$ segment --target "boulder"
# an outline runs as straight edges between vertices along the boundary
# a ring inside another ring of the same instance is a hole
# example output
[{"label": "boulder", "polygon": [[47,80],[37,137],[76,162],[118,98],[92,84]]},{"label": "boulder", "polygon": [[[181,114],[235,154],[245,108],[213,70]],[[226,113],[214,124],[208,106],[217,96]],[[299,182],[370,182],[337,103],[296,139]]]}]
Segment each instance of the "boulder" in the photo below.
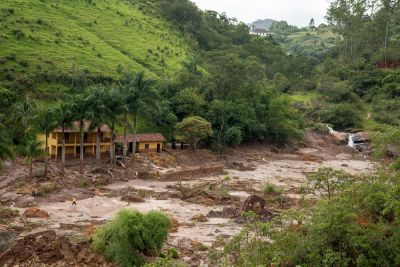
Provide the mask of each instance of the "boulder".
[{"label": "boulder", "polygon": [[28,218],[48,218],[49,216],[49,214],[47,212],[36,207],[32,207],[25,210],[23,215]]},{"label": "boulder", "polygon": [[242,212],[247,212],[252,211],[259,215],[261,215],[264,209],[266,203],[264,198],[257,195],[252,195],[247,198],[242,207]]}]

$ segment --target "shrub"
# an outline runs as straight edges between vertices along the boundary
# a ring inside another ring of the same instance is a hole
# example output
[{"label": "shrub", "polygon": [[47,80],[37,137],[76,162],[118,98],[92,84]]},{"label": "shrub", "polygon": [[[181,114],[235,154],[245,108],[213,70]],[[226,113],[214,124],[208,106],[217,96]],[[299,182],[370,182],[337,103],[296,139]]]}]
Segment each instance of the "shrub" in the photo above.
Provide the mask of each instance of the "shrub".
[{"label": "shrub", "polygon": [[38,191],[38,195],[42,197],[45,196],[58,189],[57,185],[53,183],[49,183],[45,184],[39,187]]},{"label": "shrub", "polygon": [[279,193],[280,191],[280,189],[275,185],[271,183],[267,183],[264,188],[264,194],[270,194]]},{"label": "shrub", "polygon": [[224,135],[224,142],[227,146],[231,146],[238,145],[242,142],[242,133],[239,127],[232,127],[228,129]]},{"label": "shrub", "polygon": [[123,210],[118,213],[116,217],[98,230],[94,235],[92,245],[96,252],[104,254],[108,259],[113,261],[124,267],[137,266],[143,265],[143,255],[150,256],[155,256],[159,255],[160,250],[167,238],[169,229],[171,225],[170,219],[162,213],[153,211],[145,214],[140,213],[134,210]]},{"label": "shrub", "polygon": [[328,122],[334,125],[334,128],[341,129],[351,128],[356,127],[360,127],[362,124],[362,113],[351,104],[347,103],[343,103],[345,104],[339,104],[335,105],[333,109],[329,112],[327,114],[327,118]]}]

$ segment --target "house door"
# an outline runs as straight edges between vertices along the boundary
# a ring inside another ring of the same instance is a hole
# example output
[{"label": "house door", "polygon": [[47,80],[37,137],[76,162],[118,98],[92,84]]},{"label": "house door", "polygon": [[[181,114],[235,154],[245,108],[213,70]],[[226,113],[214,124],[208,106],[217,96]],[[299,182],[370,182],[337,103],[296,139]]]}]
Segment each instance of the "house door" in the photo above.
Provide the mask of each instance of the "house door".
[{"label": "house door", "polygon": [[160,153],[161,151],[161,144],[157,144],[157,152]]}]

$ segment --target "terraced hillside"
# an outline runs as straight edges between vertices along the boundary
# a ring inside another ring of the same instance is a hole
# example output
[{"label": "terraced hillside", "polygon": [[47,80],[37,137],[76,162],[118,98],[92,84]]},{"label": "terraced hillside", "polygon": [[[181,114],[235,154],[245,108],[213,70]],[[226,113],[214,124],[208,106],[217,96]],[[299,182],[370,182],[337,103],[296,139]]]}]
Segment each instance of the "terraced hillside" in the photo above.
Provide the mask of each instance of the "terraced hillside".
[{"label": "terraced hillside", "polygon": [[158,16],[154,1],[130,0],[131,1],[115,0],[1,0],[0,5],[0,78],[11,79],[17,74],[25,74],[29,76],[46,75],[67,75],[75,73],[82,73],[111,78],[116,77],[122,68],[128,68],[134,70],[145,69],[150,76],[159,76],[176,71],[187,56],[187,47],[183,39],[170,23]]}]

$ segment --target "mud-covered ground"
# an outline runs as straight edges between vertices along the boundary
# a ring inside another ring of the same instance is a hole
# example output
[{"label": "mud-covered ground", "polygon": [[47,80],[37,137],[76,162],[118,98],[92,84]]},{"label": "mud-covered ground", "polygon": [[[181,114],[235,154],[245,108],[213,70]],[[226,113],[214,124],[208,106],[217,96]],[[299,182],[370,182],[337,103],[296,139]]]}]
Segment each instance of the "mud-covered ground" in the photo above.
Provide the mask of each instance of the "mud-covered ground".
[{"label": "mud-covered ground", "polygon": [[[9,247],[18,236],[37,229],[54,230],[57,236],[66,237],[74,243],[85,244],[88,251],[90,236],[97,227],[111,218],[120,210],[126,208],[133,208],[143,212],[154,210],[163,211],[171,217],[174,223],[166,247],[175,247],[180,253],[181,260],[192,266],[208,266],[208,248],[218,248],[240,231],[243,222],[237,217],[246,199],[253,194],[264,197],[263,189],[267,183],[275,185],[286,199],[285,203],[275,202],[273,197],[265,197],[265,208],[270,214],[277,214],[282,210],[301,205],[301,199],[315,197],[305,191],[307,174],[315,172],[322,167],[330,167],[344,170],[350,173],[370,172],[374,171],[374,163],[369,160],[367,156],[346,147],[333,137],[307,133],[305,143],[301,145],[281,147],[258,144],[248,145],[226,151],[225,156],[217,156],[206,150],[195,152],[175,150],[168,153],[143,155],[136,158],[135,162],[128,161],[125,168],[105,164],[100,167],[87,166],[83,178],[78,172],[76,167],[69,167],[65,179],[59,176],[59,165],[52,163],[49,181],[44,181],[41,177],[42,163],[35,163],[35,172],[39,178],[28,180],[26,176],[26,167],[21,159],[7,164],[0,176],[0,201],[6,206],[18,210],[20,215],[14,215],[1,222],[0,233],[4,236],[11,231],[17,233],[8,237],[8,243],[0,247],[0,251]],[[48,217],[36,218],[28,218],[22,214],[33,206],[48,213]],[[54,266],[65,266],[73,264],[80,266],[94,266],[100,262],[67,262],[59,257]],[[35,188],[40,190],[41,196],[36,199],[30,195]],[[78,199],[76,207],[71,205],[72,196]],[[39,256],[37,263],[41,262]]]}]

